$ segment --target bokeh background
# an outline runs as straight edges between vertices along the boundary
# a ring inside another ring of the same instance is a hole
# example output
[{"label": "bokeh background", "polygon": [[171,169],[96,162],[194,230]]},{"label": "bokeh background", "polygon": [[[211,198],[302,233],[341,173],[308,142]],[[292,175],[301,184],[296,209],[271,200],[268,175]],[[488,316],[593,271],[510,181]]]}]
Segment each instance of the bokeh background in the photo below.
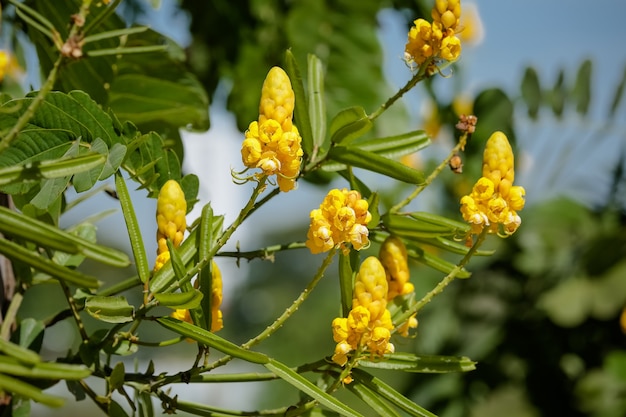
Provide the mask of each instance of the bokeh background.
[{"label": "bokeh background", "polygon": [[[626,336],[618,318],[626,305],[626,204],[624,184],[626,153],[626,109],[622,97],[626,76],[625,24],[626,4],[622,0],[499,1],[463,1],[466,31],[461,60],[438,77],[413,90],[379,120],[377,131],[388,135],[424,127],[433,138],[433,147],[404,161],[428,171],[448,152],[454,141],[453,127],[460,113],[475,113],[480,125],[463,157],[465,164],[463,176],[446,172],[412,207],[458,218],[458,200],[477,178],[483,144],[493,130],[504,130],[516,147],[516,182],[527,189],[527,203],[518,232],[511,239],[487,241],[495,256],[471,260],[472,278],[456,282],[422,311],[416,337],[396,344],[398,350],[427,354],[465,355],[478,362],[477,369],[467,374],[407,375],[392,382],[416,402],[440,416],[626,416]],[[145,23],[186,47],[190,65],[211,95],[211,129],[207,132],[182,132],[186,170],[200,176],[200,205],[210,201],[215,211],[232,221],[252,188],[231,183],[231,169],[240,169],[242,130],[256,117],[260,88],[267,69],[282,62],[284,50],[290,46],[304,68],[306,53],[318,54],[328,68],[326,89],[329,113],[357,103],[372,111],[412,76],[402,59],[409,25],[415,18],[429,14],[431,1],[395,1],[163,0],[156,10],[145,0],[126,0],[119,12],[127,21]],[[320,261],[305,251],[278,253],[274,262],[235,263],[231,258],[217,258],[225,280],[224,336],[240,343],[264,329],[299,293]],[[309,211],[317,206],[329,188],[346,184],[338,178],[318,178],[314,181],[301,181],[298,190],[278,198],[254,215],[235,237],[244,250],[305,239]],[[263,346],[263,350],[291,365],[315,360],[320,349],[333,350],[330,322],[338,313],[337,277],[330,273],[295,317]],[[171,388],[181,396],[229,408],[258,409],[281,405],[298,394],[279,382],[268,384],[181,385]],[[197,351],[192,344],[184,344],[161,351],[144,350],[124,360],[142,370],[152,358],[162,372],[190,367]],[[71,323],[61,321],[44,341],[45,355],[58,357],[78,341]],[[99,238],[108,244],[129,249],[119,213],[99,221]],[[116,207],[116,203],[103,194],[69,212],[64,220],[69,225],[98,211]],[[386,204],[410,188],[389,184],[375,175],[360,173]],[[154,202],[137,191],[135,201],[145,236],[154,235]],[[417,294],[427,292],[442,277],[417,263],[411,265]],[[85,400],[74,411],[34,408],[33,416],[83,415],[94,407]],[[39,300],[52,294],[31,294],[24,304],[43,317],[57,308],[52,300],[43,307]],[[37,86],[37,65],[29,65],[28,81]],[[159,338],[158,329],[148,329],[144,337]],[[244,371],[244,365],[235,363],[225,371]],[[68,396],[64,386],[56,389]]]}]

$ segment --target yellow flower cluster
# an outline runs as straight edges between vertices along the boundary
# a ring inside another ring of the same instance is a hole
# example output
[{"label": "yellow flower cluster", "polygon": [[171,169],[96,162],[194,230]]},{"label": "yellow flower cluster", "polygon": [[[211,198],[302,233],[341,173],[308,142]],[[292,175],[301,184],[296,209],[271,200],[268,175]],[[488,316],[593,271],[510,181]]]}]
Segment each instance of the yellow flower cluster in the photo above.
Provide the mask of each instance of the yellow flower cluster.
[{"label": "yellow flower cluster", "polygon": [[171,241],[174,247],[178,247],[182,242],[186,227],[186,212],[187,206],[184,193],[178,183],[174,180],[169,180],[161,187],[157,200],[157,208],[156,212],[157,226],[157,257],[154,270],[157,271],[171,258],[167,246],[167,238]]},{"label": "yellow flower cluster", "polygon": [[415,64],[420,65],[430,58],[439,57],[447,61],[455,61],[459,56],[461,52],[461,44],[459,39],[456,35],[457,27],[459,23],[461,12],[460,0],[436,0],[435,5],[431,13],[433,21],[432,23],[420,18],[415,20],[414,25],[410,30],[408,34],[408,39],[405,49],[405,59],[408,64]]},{"label": "yellow flower cluster", "polygon": [[461,212],[465,220],[472,225],[472,234],[478,234],[487,226],[489,233],[498,233],[501,225],[504,235],[509,235],[515,232],[521,223],[521,218],[516,212],[523,209],[525,202],[525,189],[520,186],[514,186],[514,157],[512,149],[505,134],[499,131],[492,134],[486,144],[483,156],[482,176],[474,185],[471,193],[461,198]]},{"label": "yellow flower cluster", "polygon": [[245,134],[245,139],[242,145],[242,161],[247,168],[260,168],[266,176],[276,175],[278,185],[281,191],[287,192],[295,188],[297,177],[299,173],[303,151],[301,147],[301,137],[296,127],[292,122],[295,99],[289,78],[285,71],[278,67],[272,67],[268,73],[263,85],[259,109],[259,119],[250,124]]},{"label": "yellow flower cluster", "polygon": [[347,362],[347,355],[354,350],[368,350],[372,356],[381,356],[386,353],[394,353],[394,345],[389,341],[393,327],[389,310],[386,308],[388,287],[385,270],[380,261],[375,256],[370,256],[363,261],[356,277],[352,309],[347,318],[339,317],[332,321],[333,339],[337,343],[332,360],[340,366],[344,366]]},{"label": "yellow flower cluster", "polygon": [[[406,247],[401,239],[394,236],[390,236],[382,243],[379,253],[379,259],[385,270],[388,286],[387,301],[393,300],[397,296],[401,296],[415,292],[413,284],[409,282],[410,277],[410,273],[408,265],[408,259]],[[416,328],[418,324],[416,317],[413,314],[406,322],[399,326],[398,333],[403,336],[407,337],[411,328]]]},{"label": "yellow flower cluster", "polygon": [[361,198],[359,191],[343,189],[332,189],[327,195],[318,209],[310,211],[310,225],[307,235],[306,245],[314,255],[328,251],[334,247],[341,247],[347,250],[343,243],[350,243],[354,249],[359,250],[369,245],[369,232],[367,226],[372,217],[368,209],[368,202]]}]

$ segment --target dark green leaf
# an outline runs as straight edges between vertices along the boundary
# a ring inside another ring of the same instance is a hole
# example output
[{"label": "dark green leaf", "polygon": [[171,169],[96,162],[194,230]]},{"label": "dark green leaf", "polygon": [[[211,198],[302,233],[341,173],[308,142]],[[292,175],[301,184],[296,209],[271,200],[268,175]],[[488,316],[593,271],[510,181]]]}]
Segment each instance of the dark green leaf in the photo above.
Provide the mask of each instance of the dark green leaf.
[{"label": "dark green leaf", "polygon": [[528,110],[528,114],[531,119],[536,119],[538,114],[542,99],[541,94],[541,88],[538,75],[536,71],[533,67],[527,67],[522,80],[521,89],[522,97],[526,103]]},{"label": "dark green leaf", "polygon": [[467,224],[454,221],[441,216],[438,216],[423,212],[416,212],[408,215],[402,214],[392,214],[388,213],[382,216],[382,220],[385,227],[391,234],[406,238],[434,238],[442,236],[463,236],[470,230]]},{"label": "dark green leaf", "polygon": [[[439,257],[425,251],[420,247],[407,240],[407,253],[410,258],[414,259],[423,264],[443,273],[448,274],[457,269],[457,265],[454,264]],[[469,278],[472,274],[463,268],[456,274],[456,278]]]},{"label": "dark green leaf", "polygon": [[573,99],[576,103],[576,110],[579,114],[584,115],[587,113],[591,98],[591,88],[592,66],[592,60],[586,59],[579,67],[573,91],[572,93]]},{"label": "dark green leaf", "polygon": [[342,146],[333,146],[329,152],[328,156],[331,160],[342,163],[346,165],[361,168],[387,176],[407,183],[418,184],[422,182],[424,178],[422,173],[399,162],[380,156],[376,153],[365,151],[355,146],[348,147]]},{"label": "dark green leaf", "polygon": [[125,297],[121,296],[95,296],[88,298],[85,302],[85,310],[93,317],[101,321],[112,323],[123,323],[132,321],[134,317],[134,307],[129,305]]},{"label": "dark green leaf", "polygon": [[331,120],[329,129],[330,139],[333,144],[347,145],[356,139],[362,136],[374,127],[365,110],[361,107],[351,107],[341,111]]},{"label": "dark green leaf", "polygon": [[109,384],[109,390],[111,394],[114,391],[122,388],[124,383],[125,377],[125,367],[123,362],[118,362],[114,367],[111,372],[111,373],[107,379]]},{"label": "dark green leaf", "polygon": [[31,317],[27,317],[19,322],[19,345],[24,348],[30,349],[34,349],[39,350],[39,348],[34,348],[33,345],[35,345],[37,340],[42,340],[45,327],[44,323]]}]

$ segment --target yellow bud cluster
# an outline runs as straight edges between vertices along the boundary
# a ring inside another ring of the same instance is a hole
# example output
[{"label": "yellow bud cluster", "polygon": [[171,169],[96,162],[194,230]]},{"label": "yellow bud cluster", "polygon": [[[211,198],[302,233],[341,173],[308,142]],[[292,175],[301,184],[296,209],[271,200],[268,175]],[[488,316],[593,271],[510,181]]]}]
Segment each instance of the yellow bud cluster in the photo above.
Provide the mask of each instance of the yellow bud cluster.
[{"label": "yellow bud cluster", "polygon": [[516,212],[523,209],[525,202],[525,189],[520,186],[514,186],[514,157],[512,149],[505,134],[499,131],[492,134],[486,144],[483,156],[483,163],[482,176],[475,184],[470,194],[461,198],[461,212],[465,220],[472,225],[472,233],[478,234],[487,226],[489,233],[496,233],[500,231],[500,225],[505,235],[509,235],[515,232],[521,223],[521,218]]},{"label": "yellow bud cluster", "polygon": [[337,343],[332,360],[343,367],[347,362],[348,354],[353,351],[359,349],[367,350],[373,356],[381,356],[386,353],[394,353],[394,345],[389,341],[393,327],[390,312],[386,307],[388,286],[384,267],[376,257],[370,256],[363,261],[356,277],[352,309],[346,318],[335,318],[332,323],[334,341]]},{"label": "yellow bud cluster", "polygon": [[[410,273],[408,265],[408,257],[406,247],[402,240],[394,236],[390,236],[382,243],[379,253],[379,259],[385,270],[388,284],[388,289],[387,300],[393,300],[396,296],[409,294],[415,291],[413,284],[409,282],[410,277]],[[407,338],[410,329],[416,328],[418,324],[414,314],[405,322],[399,326],[398,333]]]},{"label": "yellow bud cluster", "polygon": [[296,127],[292,122],[295,98],[288,75],[280,67],[273,67],[269,71],[262,88],[262,94],[259,109],[259,120],[251,123],[245,133],[245,139],[242,145],[242,161],[247,168],[260,168],[266,176],[276,175],[278,185],[281,191],[286,192],[295,188],[297,177],[299,173],[303,151],[301,147],[301,137]]},{"label": "yellow bud cluster", "polygon": [[438,57],[447,61],[455,61],[459,56],[461,52],[461,44],[456,32],[461,13],[460,0],[437,0],[435,6],[432,10],[431,14],[433,19],[432,23],[420,18],[414,21],[414,26],[409,30],[407,42],[405,48],[405,60],[410,65],[414,64],[421,65],[428,59]]},{"label": "yellow bud cluster", "polygon": [[222,290],[223,286],[221,272],[216,263],[212,260],[212,281],[211,304],[211,332],[217,332],[223,328],[223,319],[222,312],[220,309],[223,299]]},{"label": "yellow bud cluster", "polygon": [[346,250],[345,243],[350,243],[354,249],[359,250],[369,245],[367,225],[372,218],[367,201],[361,198],[359,191],[343,189],[332,189],[327,195],[318,209],[310,211],[310,225],[307,235],[306,245],[314,255],[328,251],[334,247],[341,247]]},{"label": "yellow bud cluster", "polygon": [[174,247],[178,247],[181,243],[183,239],[186,226],[186,218],[185,218],[187,206],[184,193],[178,183],[173,180],[169,180],[162,186],[157,199],[157,208],[156,212],[157,226],[157,255],[168,251],[166,240],[170,239]]}]

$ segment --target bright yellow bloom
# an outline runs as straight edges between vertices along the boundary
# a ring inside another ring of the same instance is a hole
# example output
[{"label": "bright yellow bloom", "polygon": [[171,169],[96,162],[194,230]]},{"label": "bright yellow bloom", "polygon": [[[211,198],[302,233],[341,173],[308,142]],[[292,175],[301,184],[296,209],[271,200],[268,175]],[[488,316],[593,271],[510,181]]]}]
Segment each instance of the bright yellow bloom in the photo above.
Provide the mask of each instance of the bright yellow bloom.
[{"label": "bright yellow bloom", "polygon": [[413,27],[409,30],[407,42],[405,46],[405,59],[407,64],[411,65],[415,64],[419,66],[429,59],[438,57],[447,61],[453,61],[457,60],[461,52],[461,44],[459,38],[455,35],[461,14],[461,9],[460,0],[437,0],[431,13],[433,20],[432,24],[424,19],[415,19]]},{"label": "bright yellow bloom", "polygon": [[394,346],[389,341],[393,327],[390,312],[386,307],[387,303],[387,281],[385,271],[381,263],[376,257],[370,256],[363,261],[356,277],[353,298],[352,308],[347,318],[335,318],[332,323],[333,339],[337,343],[332,360],[341,366],[345,365],[349,353],[360,348],[369,351],[372,356],[380,356],[394,351]]},{"label": "bright yellow bloom", "polygon": [[319,208],[310,211],[310,224],[307,236],[306,246],[315,254],[325,252],[335,247],[341,247],[346,250],[345,243],[350,243],[354,249],[359,250],[369,245],[367,224],[371,221],[371,215],[367,201],[362,199],[358,191],[343,189],[332,189],[327,195]]},{"label": "bright yellow bloom", "polygon": [[175,248],[181,244],[186,227],[186,218],[185,218],[187,206],[184,194],[179,184],[173,180],[169,180],[162,186],[157,199],[157,209],[156,213],[157,223],[157,240],[158,246],[157,253],[159,254],[168,251],[166,240],[170,239]]},{"label": "bright yellow bloom", "polygon": [[168,251],[164,251],[166,252],[159,253],[156,258],[154,268],[154,272],[156,272],[162,268],[170,259],[170,252]]},{"label": "bright yellow bloom", "polygon": [[192,323],[192,320],[188,309],[176,309],[170,316],[181,321]]},{"label": "bright yellow bloom", "polygon": [[245,133],[245,139],[242,145],[242,161],[247,168],[258,168],[262,170],[262,175],[269,176],[276,175],[278,187],[281,191],[286,192],[295,188],[297,175],[299,175],[303,151],[301,147],[301,138],[297,128],[292,122],[295,98],[288,75],[280,67],[273,67],[268,73],[263,85],[259,109],[259,120],[251,123]]},{"label": "bright yellow bloom", "polygon": [[523,209],[525,201],[525,191],[523,187],[513,185],[514,179],[514,157],[512,149],[505,134],[501,132],[494,132],[486,143],[483,159],[482,176],[474,186],[471,193],[461,198],[461,212],[465,220],[472,225],[472,234],[479,234],[486,226],[491,234],[502,230],[505,236],[515,232],[521,223],[521,219],[516,212]]}]

